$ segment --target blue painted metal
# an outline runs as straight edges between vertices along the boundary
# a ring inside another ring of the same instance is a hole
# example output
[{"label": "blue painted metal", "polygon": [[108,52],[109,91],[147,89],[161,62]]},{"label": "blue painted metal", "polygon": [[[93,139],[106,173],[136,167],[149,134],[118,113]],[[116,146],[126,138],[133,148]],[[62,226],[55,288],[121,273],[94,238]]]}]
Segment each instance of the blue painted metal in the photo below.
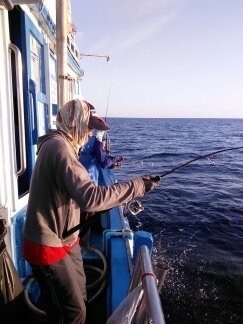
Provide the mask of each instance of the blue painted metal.
[{"label": "blue painted metal", "polygon": [[23,257],[23,252],[22,254],[23,248],[23,242],[22,235],[23,229],[26,213],[26,208],[28,207],[24,207],[24,208],[14,215],[12,222],[12,228],[13,236],[12,236],[14,248],[15,248],[15,259],[13,260],[18,273],[20,277],[20,278],[24,278],[28,276],[32,272],[29,264]]},{"label": "blue painted metal", "polygon": [[109,315],[119,306],[122,301],[127,295],[131,278],[131,274],[129,270],[129,264],[127,256],[127,251],[125,242],[124,238],[118,237],[111,237],[108,244],[109,248],[109,252],[107,256],[108,260],[109,271],[108,290],[108,313]]},{"label": "blue painted metal", "polygon": [[[107,299],[108,309],[108,316],[116,309],[127,295],[131,278],[128,248],[125,240],[133,238],[132,232],[127,228],[122,220],[122,216],[120,207],[113,207],[101,220],[103,228],[107,228],[104,232],[104,246],[108,263],[108,267],[109,271]],[[99,180],[100,184],[112,185],[112,184],[116,183],[116,179],[114,171],[109,169],[101,169],[101,172]]]},{"label": "blue painted metal", "polygon": [[[44,41],[44,37],[23,10],[14,8],[9,16],[10,24],[10,32],[11,42],[17,46],[21,52],[23,65],[23,88],[24,110],[25,131],[26,147],[26,153],[27,167],[25,173],[19,177],[19,195],[21,196],[27,192],[29,188],[30,179],[35,161],[35,146],[37,138],[39,135],[38,125],[45,125],[47,131],[48,125],[48,109],[46,91],[47,85],[45,79],[45,68]],[[32,79],[33,71],[31,71],[32,66],[31,61],[31,55],[35,55],[31,51],[31,39],[35,39],[39,47],[39,56],[35,58],[38,60],[40,72],[40,83],[38,87],[34,85],[34,83]],[[42,118],[41,123],[37,122],[39,118]],[[40,105],[36,105],[39,101]]]}]

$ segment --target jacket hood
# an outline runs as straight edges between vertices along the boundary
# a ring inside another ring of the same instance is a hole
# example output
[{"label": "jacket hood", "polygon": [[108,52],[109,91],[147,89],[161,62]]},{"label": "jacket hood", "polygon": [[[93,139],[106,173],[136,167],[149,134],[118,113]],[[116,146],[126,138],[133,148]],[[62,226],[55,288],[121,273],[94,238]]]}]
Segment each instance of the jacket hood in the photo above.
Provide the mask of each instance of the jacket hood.
[{"label": "jacket hood", "polygon": [[58,137],[61,136],[65,138],[66,140],[68,139],[66,135],[61,131],[57,130],[49,130],[47,134],[44,135],[39,137],[38,139],[37,146],[37,156],[42,146],[47,140],[56,136]]}]

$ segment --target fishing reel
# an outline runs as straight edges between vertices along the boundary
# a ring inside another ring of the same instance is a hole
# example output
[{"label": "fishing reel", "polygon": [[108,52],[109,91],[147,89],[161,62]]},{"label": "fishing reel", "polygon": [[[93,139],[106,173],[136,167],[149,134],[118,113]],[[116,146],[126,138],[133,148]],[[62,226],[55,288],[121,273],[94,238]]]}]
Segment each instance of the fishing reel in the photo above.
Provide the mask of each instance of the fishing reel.
[{"label": "fishing reel", "polygon": [[144,210],[144,208],[141,202],[137,200],[134,199],[127,203],[126,204],[124,208],[124,210],[123,212],[125,217],[126,217],[131,214],[133,215],[137,215],[139,213]]}]

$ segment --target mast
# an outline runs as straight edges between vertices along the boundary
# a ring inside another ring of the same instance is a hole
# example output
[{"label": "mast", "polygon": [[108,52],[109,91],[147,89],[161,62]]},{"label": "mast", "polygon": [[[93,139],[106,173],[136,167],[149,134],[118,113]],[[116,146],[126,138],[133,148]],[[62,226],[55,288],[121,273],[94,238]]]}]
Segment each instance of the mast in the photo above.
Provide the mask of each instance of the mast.
[{"label": "mast", "polygon": [[68,5],[70,5],[70,0],[56,0],[56,30],[57,52],[57,96],[58,108],[62,107],[68,98],[67,92],[68,86],[67,87],[68,82],[67,67],[67,38],[68,16]]}]

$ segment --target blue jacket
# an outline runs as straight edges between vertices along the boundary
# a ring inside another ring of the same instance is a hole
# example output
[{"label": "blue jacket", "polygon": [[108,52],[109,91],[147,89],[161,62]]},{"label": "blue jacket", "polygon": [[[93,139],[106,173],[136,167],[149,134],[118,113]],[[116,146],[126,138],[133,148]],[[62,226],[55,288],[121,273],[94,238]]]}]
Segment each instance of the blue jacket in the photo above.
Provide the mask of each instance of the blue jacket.
[{"label": "blue jacket", "polygon": [[96,182],[98,185],[98,180],[100,168],[108,168],[115,164],[116,163],[122,161],[122,157],[120,155],[112,156],[104,150],[103,145],[95,136],[92,136],[88,141],[82,148],[80,153],[79,160],[89,173],[92,180]]}]

